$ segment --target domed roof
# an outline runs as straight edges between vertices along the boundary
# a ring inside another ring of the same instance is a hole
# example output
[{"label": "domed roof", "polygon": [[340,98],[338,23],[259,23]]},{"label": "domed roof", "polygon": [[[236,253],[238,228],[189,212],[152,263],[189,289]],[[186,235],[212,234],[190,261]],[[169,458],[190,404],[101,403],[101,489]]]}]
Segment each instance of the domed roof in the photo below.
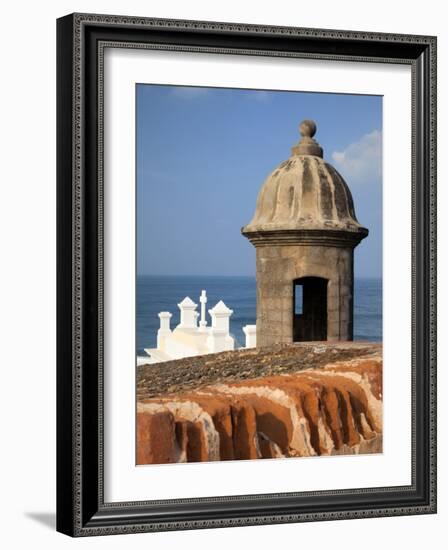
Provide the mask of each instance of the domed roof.
[{"label": "domed roof", "polygon": [[242,228],[242,233],[251,239],[251,234],[267,232],[293,231],[304,230],[309,234],[309,230],[341,231],[351,233],[358,242],[368,234],[368,230],[362,227],[356,219],[352,195],[344,179],[334,167],[324,161],[322,148],[313,138],[317,128],[313,121],[305,120],[299,125],[302,138],[298,144],[292,148],[292,153],[289,159],[281,163],[266,179],[259,193],[254,216],[250,223]]}]

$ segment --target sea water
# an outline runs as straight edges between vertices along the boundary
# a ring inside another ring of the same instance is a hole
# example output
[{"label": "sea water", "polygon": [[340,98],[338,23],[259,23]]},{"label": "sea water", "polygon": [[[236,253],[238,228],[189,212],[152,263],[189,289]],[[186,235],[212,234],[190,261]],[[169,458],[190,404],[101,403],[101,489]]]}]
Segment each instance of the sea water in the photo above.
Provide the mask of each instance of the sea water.
[{"label": "sea water", "polygon": [[[200,312],[199,296],[202,290],[206,290],[208,302],[205,309],[211,309],[220,299],[234,312],[230,319],[230,331],[240,346],[244,346],[245,338],[242,327],[256,322],[256,285],[254,276],[156,276],[142,275],[137,277],[136,300],[136,337],[137,355],[145,355],[144,349],[157,347],[157,331],[160,325],[158,313],[164,311],[172,312],[171,329],[179,323],[180,312],[177,305],[188,295],[198,306],[197,311]],[[355,279],[354,290],[354,340],[382,341],[382,279]],[[208,325],[212,322],[207,312]]]}]

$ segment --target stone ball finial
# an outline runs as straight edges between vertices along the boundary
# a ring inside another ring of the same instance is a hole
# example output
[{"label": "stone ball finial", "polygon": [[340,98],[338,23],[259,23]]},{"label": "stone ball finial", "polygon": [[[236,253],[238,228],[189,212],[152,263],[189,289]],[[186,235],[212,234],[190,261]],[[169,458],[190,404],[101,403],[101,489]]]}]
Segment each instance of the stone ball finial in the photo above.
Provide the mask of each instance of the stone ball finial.
[{"label": "stone ball finial", "polygon": [[323,150],[313,137],[315,134],[317,129],[316,125],[314,121],[310,119],[304,119],[299,126],[299,130],[302,137],[298,144],[292,148],[293,155],[310,155],[314,156],[323,157]]},{"label": "stone ball finial", "polygon": [[300,133],[302,137],[307,137],[311,138],[315,135],[317,128],[315,122],[312,120],[305,119],[300,123],[299,128]]}]

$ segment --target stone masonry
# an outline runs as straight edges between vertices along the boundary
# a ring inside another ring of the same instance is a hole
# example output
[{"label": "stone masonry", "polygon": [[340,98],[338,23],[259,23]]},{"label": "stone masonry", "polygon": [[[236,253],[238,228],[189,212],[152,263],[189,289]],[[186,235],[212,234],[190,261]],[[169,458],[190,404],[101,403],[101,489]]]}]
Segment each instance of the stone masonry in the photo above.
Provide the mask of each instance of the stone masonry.
[{"label": "stone masonry", "polygon": [[[322,149],[313,138],[316,128],[314,121],[303,121],[300,127],[302,139],[292,150],[292,156],[272,172],[260,190],[253,220],[241,230],[256,248],[257,306],[257,346],[269,346],[276,343],[312,340],[353,340],[353,261],[354,249],[360,241],[368,235],[368,230],[360,225],[356,219],[352,196],[348,187],[340,174],[330,165],[324,161]],[[298,284],[303,290],[303,311],[296,312],[295,295]]]}]

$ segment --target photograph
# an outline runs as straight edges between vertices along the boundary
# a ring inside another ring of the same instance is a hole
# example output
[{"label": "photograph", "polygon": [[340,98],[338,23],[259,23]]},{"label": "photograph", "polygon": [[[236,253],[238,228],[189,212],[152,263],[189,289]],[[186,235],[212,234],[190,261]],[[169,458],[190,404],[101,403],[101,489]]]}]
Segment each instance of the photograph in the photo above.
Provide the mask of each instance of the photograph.
[{"label": "photograph", "polygon": [[383,453],[383,176],[382,172],[383,96],[302,91],[183,86],[137,83],[135,87],[136,263],[135,327],[136,411],[136,465],[374,454]]}]

